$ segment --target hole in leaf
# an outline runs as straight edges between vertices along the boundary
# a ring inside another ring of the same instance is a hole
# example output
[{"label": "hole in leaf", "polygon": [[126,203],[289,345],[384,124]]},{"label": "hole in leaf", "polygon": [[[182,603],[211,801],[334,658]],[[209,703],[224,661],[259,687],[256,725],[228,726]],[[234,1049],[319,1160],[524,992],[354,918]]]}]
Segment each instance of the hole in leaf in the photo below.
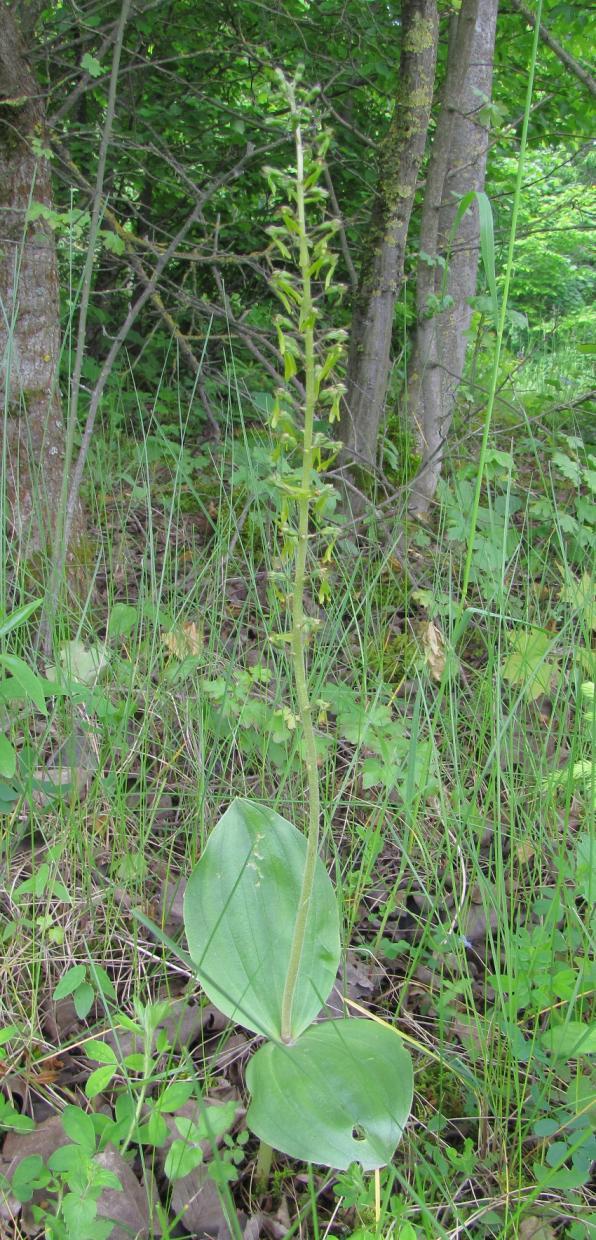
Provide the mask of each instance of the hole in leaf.
[{"label": "hole in leaf", "polygon": [[356,1124],[352,1130],[352,1138],[357,1141],[365,1141],[367,1138],[366,1132],[364,1130],[360,1125]]}]

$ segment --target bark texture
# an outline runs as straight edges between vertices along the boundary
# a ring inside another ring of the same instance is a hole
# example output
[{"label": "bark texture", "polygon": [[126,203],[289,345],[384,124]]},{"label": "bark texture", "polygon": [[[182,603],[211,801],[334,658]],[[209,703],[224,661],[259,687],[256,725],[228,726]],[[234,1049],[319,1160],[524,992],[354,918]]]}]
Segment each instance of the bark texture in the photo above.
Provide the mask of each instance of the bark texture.
[{"label": "bark texture", "polygon": [[463,0],[460,12],[451,19],[448,61],[440,111],[428,168],[421,224],[420,254],[417,276],[417,329],[408,379],[408,408],[419,438],[422,459],[410,509],[417,515],[425,515],[434,496],[441,470],[444,448],[451,422],[456,392],[463,374],[471,312],[470,300],[476,292],[479,250],[478,212],[475,204],[464,216],[449,254],[449,239],[459,201],[467,193],[484,189],[489,134],[482,112],[491,96],[495,36],[498,0]]},{"label": "bark texture", "polygon": [[345,445],[347,459],[354,459],[358,466],[374,467],[376,463],[379,428],[383,414],[389,374],[394,308],[403,280],[405,247],[420,165],[425,147],[433,92],[438,34],[437,0],[405,0],[402,11],[402,40],[398,87],[393,116],[380,153],[379,179],[373,208],[368,240],[355,301],[350,340],[346,393],[338,435]]},{"label": "bark texture", "polygon": [[52,208],[49,160],[34,152],[44,140],[44,110],[37,85],[27,63],[20,36],[11,11],[4,4],[0,5],[0,412],[4,439],[2,461],[9,526],[17,554],[28,555],[49,548],[62,492],[65,434],[57,376],[60,341],[59,296],[54,232],[42,218],[26,223],[27,209],[32,201]]}]

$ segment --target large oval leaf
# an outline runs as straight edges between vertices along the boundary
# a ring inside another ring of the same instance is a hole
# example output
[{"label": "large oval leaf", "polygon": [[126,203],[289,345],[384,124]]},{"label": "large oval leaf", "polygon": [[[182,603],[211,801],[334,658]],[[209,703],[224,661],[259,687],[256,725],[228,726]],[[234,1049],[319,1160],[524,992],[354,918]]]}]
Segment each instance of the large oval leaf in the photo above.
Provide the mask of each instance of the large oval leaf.
[{"label": "large oval leaf", "polygon": [[[292,824],[270,809],[245,800],[235,800],[217,824],[187,884],[184,902],[184,919],[189,949],[199,980],[210,999],[234,1021],[275,1040],[281,1037],[281,1005],[306,856],[306,839]],[[335,981],[340,954],[338,908],[333,888],[322,862],[318,861],[309,920],[292,1012],[292,1037],[296,1037],[310,1024],[323,1005]]]},{"label": "large oval leaf", "polygon": [[344,1170],[355,1160],[367,1171],[388,1164],[401,1137],[411,1109],[413,1093],[412,1059],[391,1029],[368,1020],[338,1020],[312,1026],[293,1046],[269,1043],[262,1046],[247,1065],[246,1080],[252,1096],[246,1123],[261,1140],[293,1158]]}]

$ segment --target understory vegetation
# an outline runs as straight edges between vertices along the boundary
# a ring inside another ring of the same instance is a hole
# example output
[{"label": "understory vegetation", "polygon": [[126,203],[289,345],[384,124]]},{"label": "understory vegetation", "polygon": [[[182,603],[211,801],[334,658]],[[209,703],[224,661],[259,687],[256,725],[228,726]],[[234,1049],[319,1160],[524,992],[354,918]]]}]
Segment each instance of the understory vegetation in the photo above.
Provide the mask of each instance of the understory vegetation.
[{"label": "understory vegetation", "polygon": [[[322,189],[331,134],[324,104],[300,77],[278,74],[277,87],[250,104],[289,129],[297,153],[249,184],[249,200],[274,203],[267,236],[274,246],[261,300],[248,307],[253,270],[241,290],[220,291],[230,322],[213,313],[197,335],[197,373],[190,375],[179,329],[162,314],[127,338],[102,392],[81,486],[86,530],[75,567],[67,559],[51,613],[56,554],[29,559],[7,536],[0,580],[0,1237],[15,1240],[342,1238],[588,1240],[596,1234],[592,1175],[596,1152],[595,589],[596,460],[590,255],[584,223],[593,209],[590,151],[537,140],[523,168],[527,187],[514,187],[523,153],[492,151],[483,224],[483,266],[442,474],[428,514],[414,519],[408,506],[421,455],[408,412],[407,363],[414,308],[408,286],[395,310],[394,356],[376,473],[347,475],[335,437],[345,374],[347,306],[336,270],[341,238]],[[254,908],[230,924],[229,909],[255,858],[217,856],[234,878],[221,909],[199,881],[222,827],[251,802],[280,834],[279,891],[292,871],[289,823],[303,830],[324,874],[304,915],[315,1002],[294,1036],[286,1021],[304,978],[285,979],[280,1037],[275,1001],[270,1029],[252,977],[238,996],[226,965],[213,977],[194,941],[213,904],[212,942],[223,928],[239,957],[251,948]],[[381,1154],[349,1162],[321,1077],[321,1115],[285,1085],[282,1054],[324,1039],[330,1022],[363,1028],[362,1063],[354,1055],[338,1106],[350,1117],[348,1139]],[[71,391],[90,221],[68,208],[63,191],[54,211],[62,290],[62,386]],[[340,952],[325,994],[312,927],[318,898],[338,920]],[[267,1079],[288,1144],[262,1137],[256,1077],[266,1047],[280,1061]],[[378,1071],[388,1121],[372,1134],[361,1116],[358,1080]],[[222,196],[224,232],[243,217],[247,248],[265,243],[245,201],[246,181],[235,206],[233,186]],[[252,325],[275,334],[284,385],[245,348]],[[103,359],[90,348],[82,363],[73,456]],[[94,342],[114,327],[103,308],[127,300],[122,277],[90,305]],[[405,1098],[412,1061],[413,1103],[389,1094],[392,1033]],[[338,1159],[294,1154],[315,1145],[324,1127],[338,1141]],[[97,250],[107,268],[118,251],[109,219]],[[520,236],[511,262],[511,211],[517,193]],[[546,246],[541,235],[555,209],[561,229]],[[218,435],[207,433],[207,409],[216,411]],[[371,1026],[380,1052],[365,1049]],[[365,506],[350,508],[350,486]]]},{"label": "understory vegetation", "polygon": [[[354,548],[349,528],[339,539],[319,597],[309,607],[321,621],[311,663],[326,861],[340,893],[345,954],[332,1010],[371,1011],[403,1030],[415,1058],[415,1106],[394,1165],[382,1172],[380,1228],[400,1236],[521,1235],[588,1237],[594,1224],[587,1197],[593,1150],[594,839],[594,594],[589,573],[595,470],[589,427],[573,414],[528,418],[520,393],[496,426],[495,442],[508,444],[514,419],[517,450],[492,449],[482,496],[466,628],[454,652],[452,640],[474,469],[464,462],[444,481],[436,528],[411,528],[397,556],[373,526]],[[28,1167],[33,1201],[97,1197],[105,1182],[89,1162],[98,1142],[136,1150],[136,1169],[148,1199],[128,1226],[145,1226],[145,1209],[168,1230],[155,1180],[170,1176],[175,1216],[188,1203],[208,1225],[225,1225],[210,1184],[246,1218],[267,1210],[271,1234],[376,1234],[373,1182],[359,1171],[305,1177],[280,1159],[263,1200],[253,1186],[254,1144],[243,1125],[242,1066],[252,1040],[201,1001],[192,972],[135,915],[137,909],[179,941],[182,888],[215,820],[235,795],[261,800],[294,822],[302,820],[304,789],[288,655],[269,636],[284,627],[287,584],[277,533],[271,438],[245,418],[234,390],[226,442],[209,453],[185,431],[189,409],[180,409],[179,435],[151,420],[142,439],[114,436],[96,445],[87,498],[101,532],[93,595],[76,626],[64,611],[61,663],[29,684],[16,673],[2,682],[4,733],[19,750],[14,777],[4,757],[1,1050],[6,1091],[2,1123],[20,1141],[31,1099],[40,1118],[34,1160],[55,1149],[54,1116],[87,1113],[66,1134],[77,1150],[79,1191],[61,1161],[41,1181],[38,1161]],[[224,1137],[192,1176],[170,1116],[196,1122],[220,1102]],[[25,625],[10,632],[5,649],[33,664]],[[437,688],[449,659],[445,696],[437,710]],[[24,1207],[38,1221],[53,1206]],[[52,1223],[47,1235],[71,1234]]]}]

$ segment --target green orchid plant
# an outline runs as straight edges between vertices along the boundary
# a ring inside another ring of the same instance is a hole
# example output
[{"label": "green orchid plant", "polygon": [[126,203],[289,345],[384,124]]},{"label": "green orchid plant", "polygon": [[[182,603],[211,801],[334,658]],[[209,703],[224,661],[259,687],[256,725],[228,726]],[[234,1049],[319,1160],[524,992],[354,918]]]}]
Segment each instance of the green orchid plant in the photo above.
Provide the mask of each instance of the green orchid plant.
[{"label": "green orchid plant", "polygon": [[305,385],[301,425],[295,421],[295,405],[287,393],[279,393],[271,418],[285,461],[275,480],[282,493],[281,524],[286,553],[294,558],[290,630],[279,637],[290,645],[309,806],[306,835],[268,806],[236,799],[216,825],[186,887],[184,913],[186,935],[195,973],[208,997],[234,1021],[266,1039],[249,1062],[245,1078],[251,1097],[246,1122],[262,1143],[294,1158],[342,1170],[357,1161],[366,1170],[376,1170],[391,1160],[410,1112],[413,1092],[412,1062],[395,1029],[371,1019],[329,1019],[315,1024],[335,982],[341,954],[339,908],[334,888],[319,855],[320,801],[316,742],[307,673],[307,646],[316,625],[304,612],[304,595],[309,573],[313,518],[318,522],[317,537],[326,532],[323,519],[333,491],[318,475],[325,454],[332,459],[338,445],[315,427],[315,419],[336,420],[343,389],[333,378],[343,350],[339,332],[317,333],[317,298],[332,290],[335,258],[329,244],[337,223],[324,218],[325,191],[319,186],[330,136],[313,122],[313,97],[279,73],[278,82],[287,102],[295,146],[295,168],[291,173],[265,169],[270,183],[285,194],[279,223],[269,229],[273,245],[288,267],[275,267],[271,280],[285,311],[276,324],[287,382],[297,373]]}]

